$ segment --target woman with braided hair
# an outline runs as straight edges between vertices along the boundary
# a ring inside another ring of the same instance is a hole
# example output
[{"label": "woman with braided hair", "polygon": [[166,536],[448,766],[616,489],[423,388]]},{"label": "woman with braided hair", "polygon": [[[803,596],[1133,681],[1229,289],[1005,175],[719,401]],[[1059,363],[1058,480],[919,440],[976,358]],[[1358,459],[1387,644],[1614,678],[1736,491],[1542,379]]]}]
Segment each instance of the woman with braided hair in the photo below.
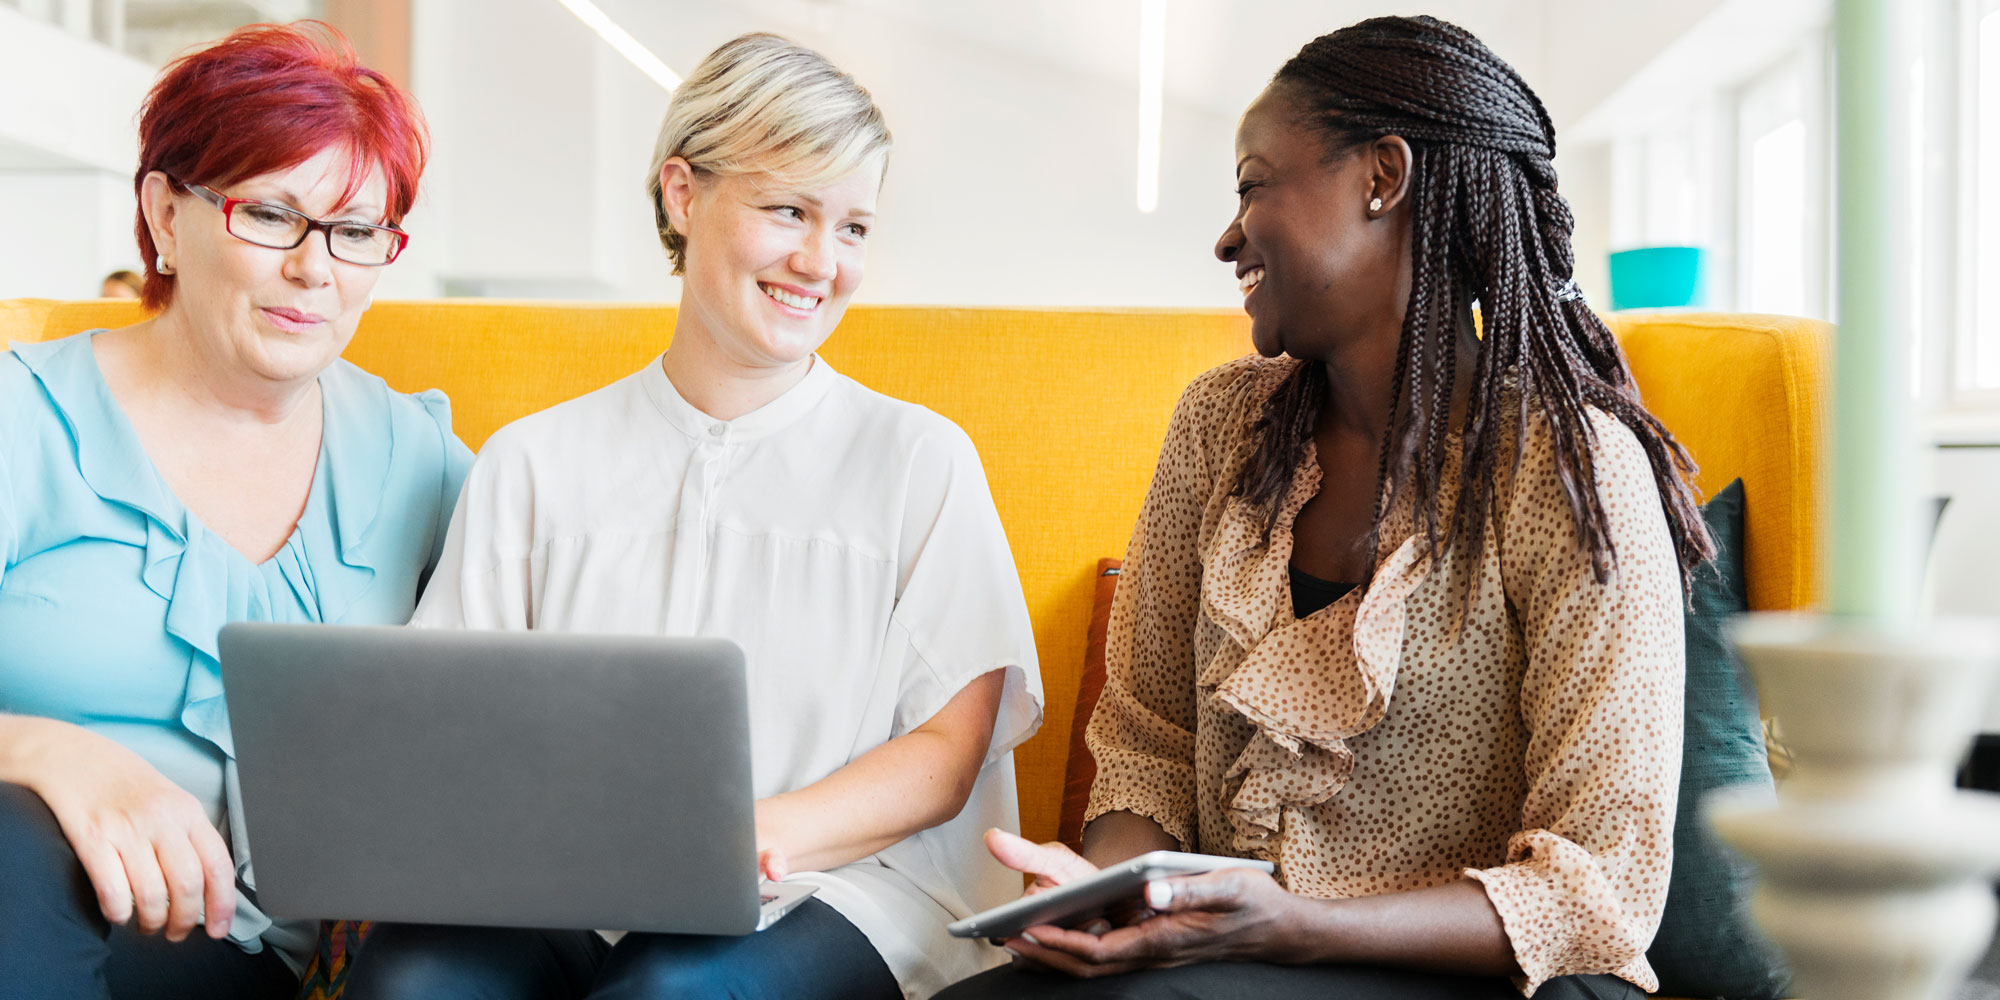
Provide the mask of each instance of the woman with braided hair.
[{"label": "woman with braided hair", "polygon": [[1199,377],[1177,406],[1111,610],[1105,688],[1087,733],[1097,766],[1082,854],[990,832],[994,855],[1048,887],[1152,849],[1192,850],[1275,861],[1277,877],[1238,869],[1151,883],[1140,912],[1078,929],[1038,926],[1005,943],[1015,960],[948,993],[955,1000],[988,996],[1638,996],[1658,985],[1645,957],[1666,897],[1681,741],[1683,593],[1690,571],[1713,550],[1689,487],[1690,459],[1641,404],[1615,340],[1574,291],[1570,212],[1555,187],[1553,127],[1540,102],[1515,71],[1464,30],[1430,18],[1378,18],[1320,37],[1299,52],[1244,114],[1237,136],[1239,208],[1215,249],[1240,277],[1257,353]]}]

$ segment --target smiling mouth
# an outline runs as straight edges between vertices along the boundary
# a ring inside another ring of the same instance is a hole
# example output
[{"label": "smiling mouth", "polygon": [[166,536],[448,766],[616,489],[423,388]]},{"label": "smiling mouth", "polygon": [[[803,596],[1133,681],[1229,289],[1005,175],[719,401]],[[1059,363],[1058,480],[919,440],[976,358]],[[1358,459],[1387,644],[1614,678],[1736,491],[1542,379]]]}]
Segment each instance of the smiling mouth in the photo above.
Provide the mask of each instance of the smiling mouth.
[{"label": "smiling mouth", "polygon": [[1247,297],[1261,282],[1265,275],[1265,270],[1260,267],[1246,272],[1239,280],[1239,288],[1241,293]]},{"label": "smiling mouth", "polygon": [[822,300],[821,298],[799,295],[761,282],[758,287],[769,297],[780,304],[803,311],[810,311],[816,308]]}]

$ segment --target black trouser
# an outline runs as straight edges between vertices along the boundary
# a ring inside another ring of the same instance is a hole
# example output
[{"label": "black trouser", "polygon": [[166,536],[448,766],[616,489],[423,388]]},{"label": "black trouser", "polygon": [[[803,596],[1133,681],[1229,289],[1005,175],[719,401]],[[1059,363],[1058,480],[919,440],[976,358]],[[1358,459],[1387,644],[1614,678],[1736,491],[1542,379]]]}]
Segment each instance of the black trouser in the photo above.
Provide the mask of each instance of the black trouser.
[{"label": "black trouser", "polygon": [[110,926],[103,918],[91,884],[56,821],[38,795],[18,785],[0,782],[0,1000],[290,1000],[299,991],[299,980],[271,948],[251,955],[227,940],[214,941],[198,926],[184,942],[172,943],[159,934],[143,935],[127,926]]},{"label": "black trouser", "polygon": [[628,934],[614,947],[594,932],[416,925],[377,925],[350,967],[344,1000],[674,1000],[678,998],[726,998],[738,1000],[899,1000],[902,994],[894,977],[864,934],[826,903],[812,898],[763,931],[743,936]]},{"label": "black trouser", "polygon": [[[1056,973],[1022,971],[1003,966],[960,983],[939,994],[933,1000],[1010,1000],[1025,997],[1047,1000],[1267,1000],[1312,997],[1345,1000],[1520,1000],[1519,992],[1508,979],[1445,975],[1360,966],[1292,966],[1249,963],[1212,963],[1083,980]],[[1645,1000],[1644,991],[1612,975],[1561,977],[1547,981],[1536,991],[1535,1000]]]}]

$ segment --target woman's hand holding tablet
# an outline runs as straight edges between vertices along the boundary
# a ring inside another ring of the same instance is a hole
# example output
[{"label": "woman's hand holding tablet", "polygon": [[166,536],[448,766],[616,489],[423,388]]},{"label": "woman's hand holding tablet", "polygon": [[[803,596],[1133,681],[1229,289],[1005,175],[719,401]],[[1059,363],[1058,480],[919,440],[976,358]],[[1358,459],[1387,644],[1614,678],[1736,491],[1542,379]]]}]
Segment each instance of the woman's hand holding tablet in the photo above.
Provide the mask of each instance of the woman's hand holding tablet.
[{"label": "woman's hand holding tablet", "polygon": [[1060,883],[1042,886],[1043,878],[1021,898],[951,924],[947,929],[957,937],[1009,938],[1035,925],[1076,926],[1102,915],[1117,905],[1141,900],[1150,881],[1173,876],[1199,874],[1225,868],[1250,868],[1270,874],[1275,868],[1270,862],[1241,858],[1162,851],[1153,851],[1101,869],[1087,870],[1087,862],[1077,859],[1084,868]]}]

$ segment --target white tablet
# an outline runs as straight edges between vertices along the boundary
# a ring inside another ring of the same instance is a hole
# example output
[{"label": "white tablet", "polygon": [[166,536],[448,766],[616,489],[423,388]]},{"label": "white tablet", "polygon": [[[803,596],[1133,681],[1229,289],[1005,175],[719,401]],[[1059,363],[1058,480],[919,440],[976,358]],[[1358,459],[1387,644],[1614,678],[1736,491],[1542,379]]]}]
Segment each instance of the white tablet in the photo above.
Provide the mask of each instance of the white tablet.
[{"label": "white tablet", "polygon": [[1005,938],[1018,935],[1025,928],[1038,925],[1075,926],[1101,915],[1111,905],[1140,897],[1147,883],[1158,878],[1196,874],[1227,868],[1252,868],[1268,873],[1275,871],[1273,863],[1258,860],[1156,850],[1104,868],[1088,876],[1042,892],[1023,897],[948,925],[948,932],[959,937]]}]

